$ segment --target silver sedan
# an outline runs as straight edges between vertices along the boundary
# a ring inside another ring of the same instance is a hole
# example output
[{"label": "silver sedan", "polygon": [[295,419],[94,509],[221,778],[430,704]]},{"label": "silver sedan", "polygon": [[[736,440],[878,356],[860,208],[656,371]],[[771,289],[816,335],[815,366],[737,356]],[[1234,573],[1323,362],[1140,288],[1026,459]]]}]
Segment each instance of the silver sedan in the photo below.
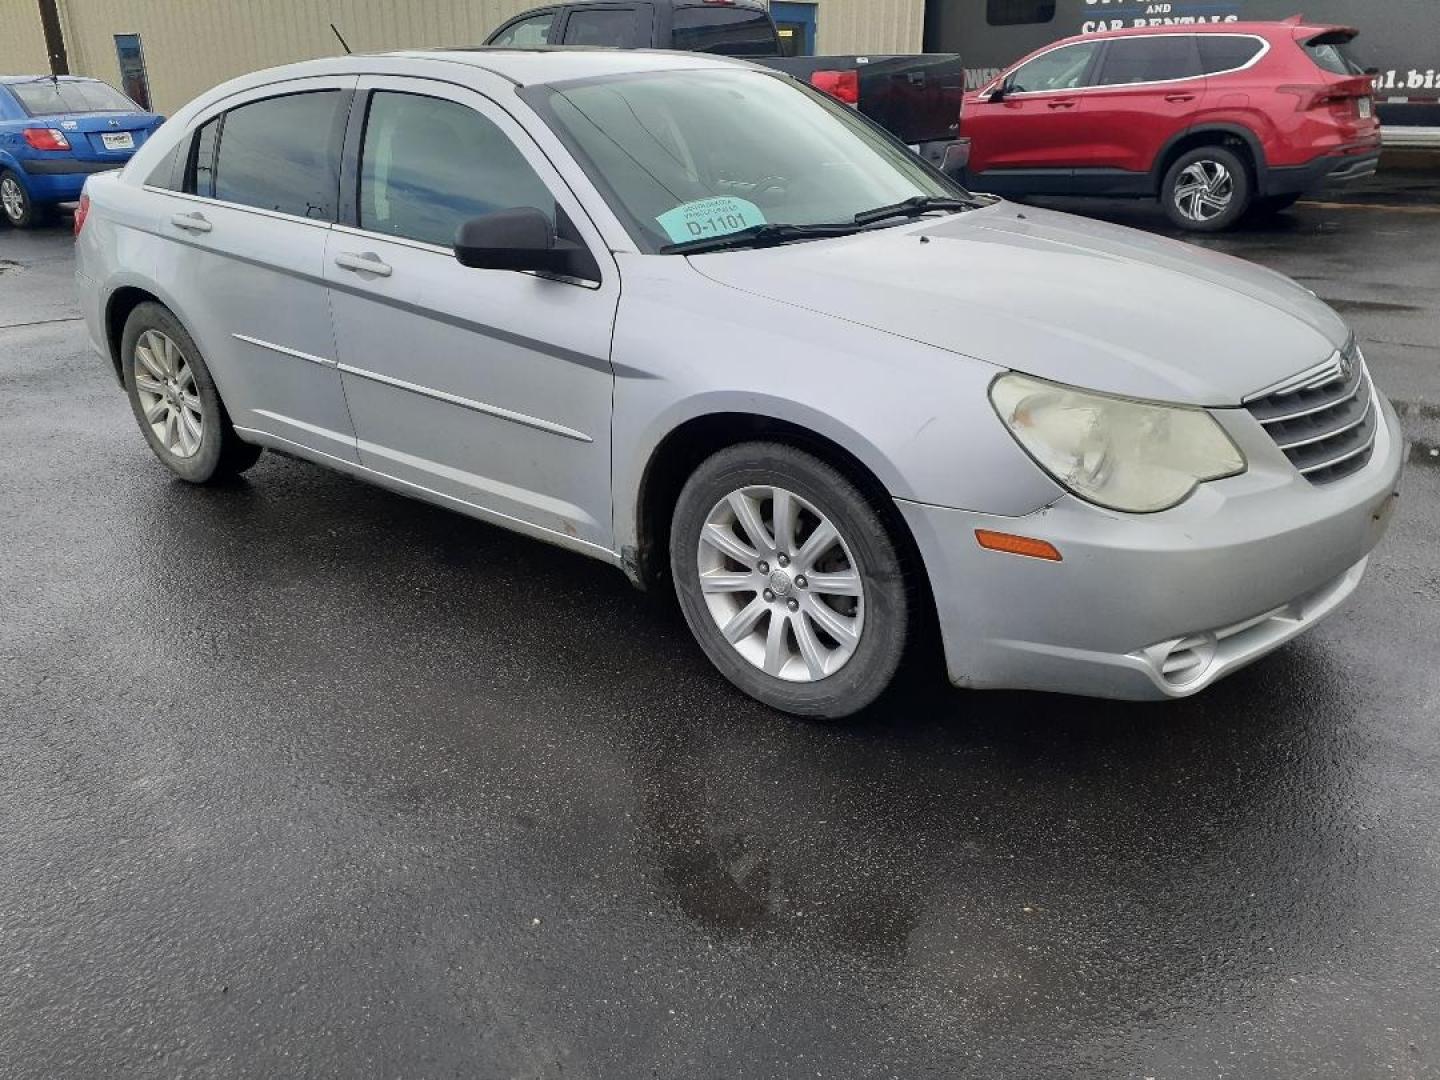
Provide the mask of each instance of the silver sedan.
[{"label": "silver sedan", "polygon": [[114,369],[154,455],[177,476],[199,484],[245,471],[268,446],[612,563],[642,586],[671,586],[702,650],[744,692],[790,713],[838,718],[866,706],[889,685],[908,643],[937,627],[956,686],[1026,688],[1148,700],[1188,696],[1309,628],[1356,589],[1395,499],[1405,450],[1397,423],[1344,322],[1303,287],[1256,266],[1168,240],[966,193],[851,110],[784,76],[720,57],[593,51],[474,50],[334,58],[259,73],[216,88],[179,111],[120,174],[91,177],[77,219],[80,293],[95,348]]}]

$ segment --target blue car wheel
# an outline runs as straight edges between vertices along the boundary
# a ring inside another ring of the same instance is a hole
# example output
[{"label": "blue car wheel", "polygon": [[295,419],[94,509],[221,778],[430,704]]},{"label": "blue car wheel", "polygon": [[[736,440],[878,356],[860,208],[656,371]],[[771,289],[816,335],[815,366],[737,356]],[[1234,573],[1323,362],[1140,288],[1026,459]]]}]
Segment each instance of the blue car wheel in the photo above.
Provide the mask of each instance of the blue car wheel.
[{"label": "blue car wheel", "polygon": [[48,208],[37,205],[32,199],[28,191],[13,171],[5,170],[0,172],[0,211],[11,225],[18,228],[28,228],[42,223],[47,215]]}]

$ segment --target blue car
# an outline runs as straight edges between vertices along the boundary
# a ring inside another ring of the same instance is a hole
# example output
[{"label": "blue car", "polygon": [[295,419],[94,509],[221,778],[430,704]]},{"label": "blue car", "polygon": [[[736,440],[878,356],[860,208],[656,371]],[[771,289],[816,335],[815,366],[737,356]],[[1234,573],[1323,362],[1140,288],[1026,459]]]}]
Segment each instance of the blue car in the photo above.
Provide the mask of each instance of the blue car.
[{"label": "blue car", "polygon": [[0,76],[0,212],[10,224],[23,229],[42,222],[57,203],[77,200],[89,174],[122,167],[165,119],[144,110],[119,91],[101,81],[86,77]]}]

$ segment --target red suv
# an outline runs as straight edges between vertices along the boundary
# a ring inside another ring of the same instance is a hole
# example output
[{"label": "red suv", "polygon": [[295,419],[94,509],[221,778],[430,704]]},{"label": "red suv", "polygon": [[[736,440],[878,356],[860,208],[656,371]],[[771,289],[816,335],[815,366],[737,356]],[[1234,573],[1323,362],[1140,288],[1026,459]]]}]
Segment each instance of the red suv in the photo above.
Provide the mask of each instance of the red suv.
[{"label": "red suv", "polygon": [[1186,229],[1216,231],[1232,225],[1247,211],[1275,212],[1318,186],[1373,175],[1379,162],[1380,140],[1369,77],[1343,50],[1358,32],[1347,28],[1301,25],[1298,19],[1283,23],[1236,23],[1109,31],[1064,40],[1029,55],[966,100],[961,132],[972,141],[966,181],[978,190],[1002,194],[1159,197],[1170,219]]}]

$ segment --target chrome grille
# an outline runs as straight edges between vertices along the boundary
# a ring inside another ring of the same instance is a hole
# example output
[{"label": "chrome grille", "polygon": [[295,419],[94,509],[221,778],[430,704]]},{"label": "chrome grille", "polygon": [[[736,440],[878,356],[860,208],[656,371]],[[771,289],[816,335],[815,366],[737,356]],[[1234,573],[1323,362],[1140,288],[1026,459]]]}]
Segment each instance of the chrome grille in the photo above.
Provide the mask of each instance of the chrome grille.
[{"label": "chrome grille", "polygon": [[1247,399],[1246,406],[1302,475],[1316,485],[1335,482],[1364,468],[1372,455],[1378,424],[1376,397],[1361,351],[1352,341],[1326,363]]}]

